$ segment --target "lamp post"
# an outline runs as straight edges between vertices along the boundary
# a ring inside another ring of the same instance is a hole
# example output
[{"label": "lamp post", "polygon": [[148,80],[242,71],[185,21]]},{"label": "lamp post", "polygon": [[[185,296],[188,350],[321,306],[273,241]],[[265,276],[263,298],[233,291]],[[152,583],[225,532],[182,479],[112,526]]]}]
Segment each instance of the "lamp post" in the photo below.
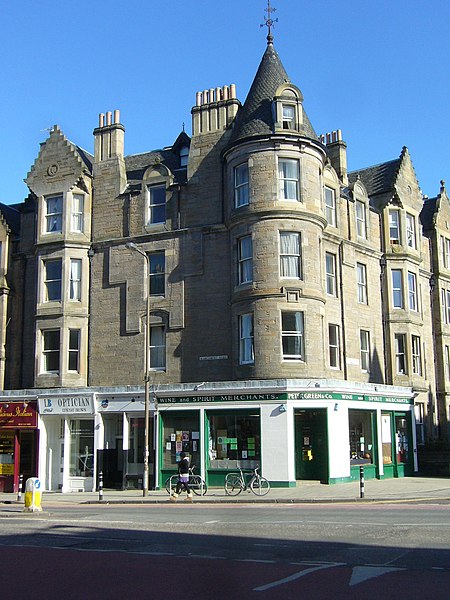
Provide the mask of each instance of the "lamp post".
[{"label": "lamp post", "polygon": [[146,262],[147,295],[146,310],[145,351],[144,381],[145,387],[145,415],[144,438],[144,460],[143,483],[143,497],[147,496],[149,488],[149,408],[150,400],[149,377],[149,355],[150,333],[150,259],[147,253],[143,252],[134,242],[127,242],[126,247],[139,253],[145,258]]}]

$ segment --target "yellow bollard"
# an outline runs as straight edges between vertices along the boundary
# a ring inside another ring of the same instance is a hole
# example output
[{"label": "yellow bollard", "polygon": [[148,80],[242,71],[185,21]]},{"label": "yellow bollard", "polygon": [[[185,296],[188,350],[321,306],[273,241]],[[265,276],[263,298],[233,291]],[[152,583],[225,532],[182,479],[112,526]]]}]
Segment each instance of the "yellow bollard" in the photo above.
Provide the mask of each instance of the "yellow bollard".
[{"label": "yellow bollard", "polygon": [[31,512],[38,512],[42,511],[41,502],[41,481],[37,478],[30,478],[26,480],[25,493],[25,506],[24,511]]}]

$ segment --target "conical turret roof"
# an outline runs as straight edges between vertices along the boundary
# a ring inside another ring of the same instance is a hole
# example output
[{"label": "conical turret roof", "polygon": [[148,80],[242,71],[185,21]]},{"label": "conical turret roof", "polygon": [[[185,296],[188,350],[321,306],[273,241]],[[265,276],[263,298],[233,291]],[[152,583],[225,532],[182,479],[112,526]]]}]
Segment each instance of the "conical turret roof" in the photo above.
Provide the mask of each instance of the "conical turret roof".
[{"label": "conical turret roof", "polygon": [[[274,117],[272,107],[274,97],[278,88],[285,83],[291,83],[288,75],[272,43],[269,42],[266,49],[251,87],[244,104],[238,113],[231,139],[232,144],[245,138],[270,134],[274,133]],[[303,123],[298,133],[312,139],[318,138],[304,110],[303,113]]]}]

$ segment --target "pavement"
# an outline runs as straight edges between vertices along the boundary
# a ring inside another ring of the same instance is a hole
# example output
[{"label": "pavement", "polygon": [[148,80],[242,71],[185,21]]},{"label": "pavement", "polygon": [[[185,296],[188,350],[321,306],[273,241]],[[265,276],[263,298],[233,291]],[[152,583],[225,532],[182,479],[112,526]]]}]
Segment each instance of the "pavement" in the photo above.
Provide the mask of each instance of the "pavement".
[{"label": "pavement", "polygon": [[[317,482],[301,481],[293,488],[280,488],[272,487],[266,496],[260,497],[245,491],[234,497],[227,496],[223,488],[209,488],[206,495],[201,497],[194,495],[194,502],[207,503],[298,503],[361,502],[379,502],[450,501],[450,477],[443,478],[421,477],[407,477],[390,479],[367,479],[364,484],[364,492],[362,497],[359,481],[327,485]],[[98,492],[74,492],[70,493],[50,492],[43,492],[41,496],[42,509],[73,504],[77,505],[90,504],[149,504],[168,503],[169,497],[165,489],[150,491],[144,498],[142,490],[128,490],[124,491],[104,489],[102,497]],[[19,500],[18,494],[0,493],[0,513],[13,505],[17,506],[24,503],[24,493]],[[186,496],[183,492],[179,499],[183,501]]]}]

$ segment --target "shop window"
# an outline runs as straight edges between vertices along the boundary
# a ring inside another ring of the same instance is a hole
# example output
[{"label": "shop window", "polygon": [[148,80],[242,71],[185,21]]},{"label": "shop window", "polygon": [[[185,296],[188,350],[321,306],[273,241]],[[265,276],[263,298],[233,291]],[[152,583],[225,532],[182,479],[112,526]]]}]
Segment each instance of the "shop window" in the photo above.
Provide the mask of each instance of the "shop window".
[{"label": "shop window", "polygon": [[70,476],[93,477],[94,455],[94,422],[91,420],[80,420],[76,419],[70,421]]},{"label": "shop window", "polygon": [[260,437],[260,414],[245,414],[237,412],[230,414],[216,414],[212,412],[208,412],[209,422],[209,467],[213,469],[234,469],[238,466],[244,469],[250,469],[260,465],[261,460]]},{"label": "shop window", "polygon": [[[128,461],[128,465],[143,465],[144,445],[144,439],[145,419],[133,417],[129,419],[129,438]],[[127,466],[127,473],[136,474],[138,471],[137,467],[131,468]]]},{"label": "shop window", "polygon": [[395,428],[396,432],[395,437],[396,445],[397,463],[404,463],[408,462],[409,446],[409,438],[407,425],[407,421],[406,417],[395,415]]},{"label": "shop window", "polygon": [[14,443],[15,431],[3,431],[0,438],[0,475],[14,475]]},{"label": "shop window", "polygon": [[382,413],[381,418],[381,426],[382,448],[382,452],[383,464],[392,464],[393,460],[392,455],[392,432],[391,415],[388,413]]},{"label": "shop window", "polygon": [[373,463],[374,454],[373,439],[373,414],[371,411],[349,410],[349,430],[350,452],[350,464],[354,465],[369,464]]},{"label": "shop window", "polygon": [[175,469],[180,458],[180,453],[185,452],[189,457],[191,466],[194,465],[197,467],[197,473],[200,469],[200,434],[198,413],[192,414],[186,415],[173,415],[165,414],[163,418],[163,433],[162,466],[163,469]]}]

